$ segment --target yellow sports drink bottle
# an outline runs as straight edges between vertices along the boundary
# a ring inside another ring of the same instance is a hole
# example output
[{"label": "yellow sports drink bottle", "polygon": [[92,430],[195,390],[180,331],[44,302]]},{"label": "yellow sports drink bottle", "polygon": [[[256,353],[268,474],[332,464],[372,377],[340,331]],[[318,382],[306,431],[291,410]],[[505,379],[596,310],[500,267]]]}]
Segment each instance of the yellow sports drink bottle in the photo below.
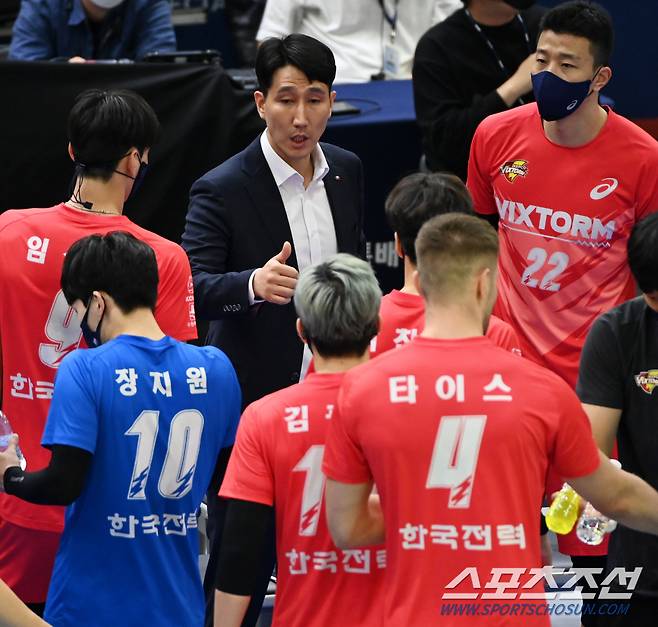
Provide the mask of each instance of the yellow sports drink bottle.
[{"label": "yellow sports drink bottle", "polygon": [[551,504],[545,518],[547,527],[552,531],[559,534],[566,534],[571,531],[578,518],[580,496],[565,482],[562,488]]}]

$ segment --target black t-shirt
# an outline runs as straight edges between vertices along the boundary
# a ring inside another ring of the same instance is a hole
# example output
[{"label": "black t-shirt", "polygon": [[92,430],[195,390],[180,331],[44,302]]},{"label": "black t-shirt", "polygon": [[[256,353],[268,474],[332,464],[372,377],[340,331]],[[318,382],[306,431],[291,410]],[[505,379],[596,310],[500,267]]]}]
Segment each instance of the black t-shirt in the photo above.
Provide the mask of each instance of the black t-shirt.
[{"label": "black t-shirt", "polygon": [[[516,18],[507,24],[497,27],[481,26],[483,32],[490,41],[508,71],[504,73],[481,34],[477,32],[462,8],[443,21],[428,30],[420,40],[416,49],[413,68],[413,83],[417,121],[422,131],[424,149],[430,169],[451,171],[465,180],[471,140],[479,123],[487,116],[508,109],[495,90],[510,77],[530,53],[522,25]],[[545,9],[541,7],[534,7],[521,13],[529,34],[530,48],[534,51],[538,35],[539,23]],[[525,103],[534,100],[531,92],[524,99]]]},{"label": "black t-shirt", "polygon": [[[658,490],[658,314],[647,305],[642,296],[617,307],[598,318],[589,333],[581,357],[577,393],[583,403],[622,410],[617,436],[619,459],[624,469],[637,475]],[[644,568],[635,593],[658,597],[658,537],[638,532],[619,525],[611,538],[608,559],[609,567]]]}]

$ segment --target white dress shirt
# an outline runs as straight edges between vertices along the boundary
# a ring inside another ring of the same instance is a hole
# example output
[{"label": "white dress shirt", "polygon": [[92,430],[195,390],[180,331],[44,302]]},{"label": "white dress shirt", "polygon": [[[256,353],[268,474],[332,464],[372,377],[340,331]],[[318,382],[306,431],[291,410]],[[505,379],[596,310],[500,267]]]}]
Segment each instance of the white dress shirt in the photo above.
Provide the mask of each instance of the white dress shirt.
[{"label": "white dress shirt", "polygon": [[[330,168],[318,143],[312,154],[314,172],[309,185],[305,189],[303,176],[282,159],[271,146],[267,130],[261,134],[260,141],[264,156],[279,190],[288,220],[292,236],[292,245],[300,271],[307,267],[321,262],[337,253],[337,243],[332,213],[323,180]],[[300,380],[305,374],[311,359],[310,350],[305,346],[300,372]],[[250,282],[250,299],[253,303],[253,273]]]}]

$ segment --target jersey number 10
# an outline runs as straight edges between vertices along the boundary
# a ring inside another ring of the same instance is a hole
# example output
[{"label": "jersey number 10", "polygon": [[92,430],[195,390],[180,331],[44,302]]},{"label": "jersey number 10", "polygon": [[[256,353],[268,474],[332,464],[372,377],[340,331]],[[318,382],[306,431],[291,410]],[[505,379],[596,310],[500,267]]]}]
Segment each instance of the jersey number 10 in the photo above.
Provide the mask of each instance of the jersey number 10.
[{"label": "jersey number 10", "polygon": [[[161,496],[172,499],[180,499],[191,490],[197,463],[204,423],[203,415],[198,410],[182,410],[173,417],[170,425],[167,451],[158,483],[158,490]],[[133,470],[127,498],[131,500],[146,500],[146,488],[150,472],[159,426],[159,411],[151,410],[144,410],[124,434],[128,436],[138,436],[138,441]]]}]

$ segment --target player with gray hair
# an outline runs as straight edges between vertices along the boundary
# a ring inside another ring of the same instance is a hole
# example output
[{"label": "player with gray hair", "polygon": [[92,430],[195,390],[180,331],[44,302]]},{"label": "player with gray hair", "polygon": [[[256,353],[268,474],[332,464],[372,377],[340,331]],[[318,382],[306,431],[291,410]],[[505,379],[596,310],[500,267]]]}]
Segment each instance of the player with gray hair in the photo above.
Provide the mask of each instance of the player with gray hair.
[{"label": "player with gray hair", "polygon": [[369,263],[342,252],[302,271],[295,290],[298,335],[312,348],[316,370],[300,383],[266,396],[247,407],[241,419],[236,442],[220,494],[229,501],[216,584],[215,627],[239,627],[249,602],[268,524],[275,517],[278,580],[273,624],[289,627],[320,627],[331,623],[363,627],[371,624],[382,589],[385,556],[382,546],[341,553],[332,542],[327,528],[323,503],[324,477],[320,471],[326,435],[345,370],[368,360],[368,344],[377,332],[381,292]]},{"label": "player with gray hair", "polygon": [[308,268],[301,275],[295,292],[294,303],[298,315],[297,328],[301,338],[313,349],[314,358],[321,359],[329,357],[361,355],[378,329],[378,318],[381,292],[369,263],[348,254],[340,253],[325,262]]}]

